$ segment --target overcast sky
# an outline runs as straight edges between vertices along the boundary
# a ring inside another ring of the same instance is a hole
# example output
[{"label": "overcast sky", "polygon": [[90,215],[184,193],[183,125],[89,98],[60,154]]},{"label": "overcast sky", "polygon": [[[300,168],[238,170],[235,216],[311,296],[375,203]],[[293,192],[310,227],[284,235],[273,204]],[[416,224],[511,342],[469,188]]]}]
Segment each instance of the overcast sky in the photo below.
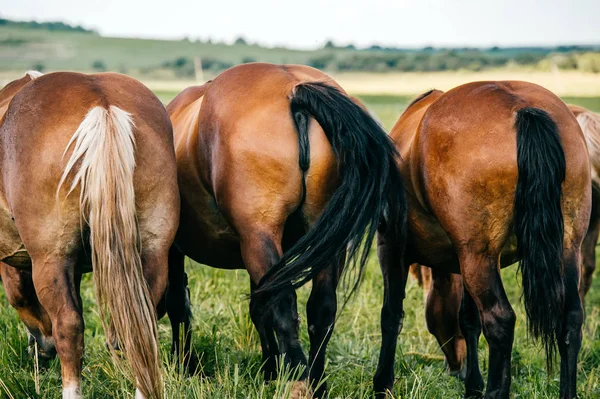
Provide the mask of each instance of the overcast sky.
[{"label": "overcast sky", "polygon": [[59,20],[96,29],[103,35],[162,38],[179,38],[186,37],[230,41],[241,35],[250,41],[268,45],[283,45],[301,48],[312,48],[320,46],[329,38],[340,44],[352,43],[362,46],[374,44],[416,47],[427,46],[493,46],[579,44],[600,44],[600,0],[394,0],[298,0],[294,1],[274,0],[69,0],[0,0],[0,16],[13,19],[46,21]]}]

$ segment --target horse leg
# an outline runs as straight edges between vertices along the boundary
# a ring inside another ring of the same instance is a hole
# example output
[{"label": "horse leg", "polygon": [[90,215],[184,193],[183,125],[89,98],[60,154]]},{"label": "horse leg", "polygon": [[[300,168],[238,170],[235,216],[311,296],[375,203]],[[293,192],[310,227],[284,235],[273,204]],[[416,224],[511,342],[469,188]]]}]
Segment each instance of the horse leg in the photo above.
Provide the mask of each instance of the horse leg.
[{"label": "horse leg", "polygon": [[[277,366],[276,361],[279,354],[278,344],[274,332],[274,328],[272,322],[272,318],[264,315],[262,321],[259,320],[255,321],[253,320],[258,332],[261,343],[262,354],[263,358],[263,371],[266,381],[271,381],[277,379]],[[250,302],[250,310],[252,315],[252,310],[256,304],[253,296]],[[251,293],[253,293],[256,288],[256,284],[251,279]]]},{"label": "horse leg", "polygon": [[309,370],[309,377],[312,385],[315,390],[314,397],[322,397],[326,396],[327,388],[326,382],[322,380],[324,376],[325,358],[327,346],[333,332],[337,310],[337,304],[336,289],[340,272],[345,260],[343,258],[340,262],[334,263],[328,268],[319,273],[312,281],[312,290],[307,305],[308,330],[310,339]]},{"label": "horse leg", "polygon": [[466,343],[466,352],[467,356],[466,360],[465,393],[465,398],[477,398],[483,396],[484,382],[481,373],[478,360],[478,348],[479,338],[481,334],[481,319],[476,305],[471,296],[467,291],[463,289],[462,303],[460,309],[459,317],[461,330],[464,335]]},{"label": "horse leg", "polygon": [[32,349],[35,342],[38,344],[38,355],[40,359],[46,360],[53,359],[56,355],[56,350],[52,334],[52,325],[49,316],[39,302],[33,284],[31,272],[17,269],[4,263],[0,263],[0,275],[4,285],[7,298],[12,307],[17,311],[20,319],[27,327],[29,338],[29,348],[30,354],[34,355]]},{"label": "horse leg", "polygon": [[464,379],[466,375],[466,368],[465,359],[466,353],[465,340],[462,334],[459,323],[459,314],[462,298],[462,294],[463,288],[462,279],[459,275],[432,270],[432,283],[427,297],[426,314],[427,325],[429,332],[435,336],[441,348],[445,355],[447,369],[449,374]]},{"label": "horse leg", "polygon": [[565,306],[562,329],[558,341],[559,352],[561,357],[560,390],[560,399],[572,399],[577,397],[576,390],[577,359],[581,345],[582,335],[582,327],[584,316],[581,300],[577,289],[578,277],[579,255],[573,251],[564,257]]},{"label": "horse leg", "polygon": [[594,188],[592,191],[593,195],[592,208],[590,220],[588,229],[583,241],[581,250],[583,258],[582,267],[582,274],[579,289],[581,300],[584,304],[585,297],[591,286],[593,274],[596,268],[596,247],[600,230],[600,211],[598,207],[600,199],[600,194]]},{"label": "horse leg", "polygon": [[376,398],[385,398],[388,391],[392,392],[394,381],[394,364],[397,339],[402,327],[402,323],[404,315],[403,306],[403,301],[405,297],[405,288],[408,275],[408,267],[404,267],[403,260],[400,256],[401,252],[394,237],[378,232],[378,254],[384,282],[384,299],[381,312],[381,324],[382,342],[378,365],[373,381]]},{"label": "horse leg", "polygon": [[[277,338],[279,353],[284,354],[284,364],[292,369],[300,367],[306,367],[307,362],[300,343],[298,335],[299,319],[297,309],[295,290],[290,285],[289,289],[284,289],[275,303],[268,303],[268,298],[252,298],[250,305],[250,315],[258,331],[265,330],[274,330]],[[261,230],[255,228],[253,233],[247,235],[239,234],[243,237],[241,241],[242,258],[253,283],[257,285],[265,273],[280,257],[282,253],[280,235],[264,232],[258,232]],[[300,381],[306,379],[306,369],[299,376]],[[270,346],[266,352],[264,347],[263,354],[269,356],[271,351]],[[266,365],[269,358],[263,359]]]},{"label": "horse leg", "polygon": [[510,368],[516,316],[507,298],[499,273],[498,262],[499,256],[495,254],[484,254],[467,252],[460,255],[460,265],[466,289],[475,303],[480,314],[484,334],[489,346],[489,370],[485,398],[491,399],[502,398],[508,399],[511,381],[511,372]]},{"label": "horse leg", "polygon": [[[198,360],[191,348],[191,325],[192,315],[187,275],[184,269],[184,263],[185,257],[178,249],[172,246],[169,251],[169,257],[168,288],[166,295],[166,308],[172,330],[172,336],[171,355],[175,358],[181,359],[188,373],[192,373],[196,372],[198,365]],[[183,326],[183,333],[180,332]],[[183,348],[179,347],[183,343]]]},{"label": "horse leg", "polygon": [[63,399],[81,398],[81,390],[80,386],[84,344],[83,334],[84,330],[84,324],[79,296],[76,286],[75,266],[76,262],[73,256],[60,256],[56,254],[42,254],[38,257],[32,257],[32,274],[34,286],[40,303],[46,311],[51,321],[52,329],[52,334],[61,364],[63,391]]}]

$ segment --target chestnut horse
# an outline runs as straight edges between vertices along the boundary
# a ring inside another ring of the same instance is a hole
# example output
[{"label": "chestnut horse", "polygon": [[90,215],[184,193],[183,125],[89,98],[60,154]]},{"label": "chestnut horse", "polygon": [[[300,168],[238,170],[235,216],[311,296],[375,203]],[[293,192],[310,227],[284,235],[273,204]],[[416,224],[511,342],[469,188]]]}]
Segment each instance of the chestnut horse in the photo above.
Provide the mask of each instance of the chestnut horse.
[{"label": "chestnut horse", "polygon": [[[411,266],[411,271],[427,293],[426,317],[429,330],[436,338],[442,347],[449,367],[450,374],[454,374],[461,370],[460,376],[464,377],[466,370],[464,338],[460,329],[459,318],[459,312],[462,300],[463,290],[462,278],[458,275],[441,273],[434,271],[433,276],[430,268],[415,264]],[[567,105],[579,122],[586,141],[591,165],[592,185],[592,209],[588,229],[582,244],[582,273],[579,286],[579,292],[582,303],[591,285],[592,279],[596,266],[596,257],[595,253],[600,227],[600,115],[576,105]]]},{"label": "chestnut horse", "polygon": [[89,75],[74,73],[51,73],[31,81],[31,75],[7,85],[0,93],[0,164],[3,172],[0,189],[0,253],[2,278],[9,301],[16,309],[43,353],[49,356],[56,350],[61,361],[63,398],[80,398],[84,324],[79,290],[82,273],[93,270],[96,294],[106,332],[109,319],[117,342],[124,352],[136,379],[136,397],[162,398],[161,368],[157,338],[156,307],[166,290],[168,274],[168,252],[178,226],[179,202],[171,125],[164,107],[148,89],[132,78],[112,73]]},{"label": "chestnut horse", "polygon": [[[330,78],[318,70],[305,66],[252,63],[230,68],[205,85],[184,90],[166,107],[173,123],[179,182],[182,200],[181,221],[171,258],[170,288],[167,305],[174,332],[184,323],[186,342],[185,352],[189,351],[189,304],[186,297],[183,255],[213,267],[230,269],[245,268],[250,275],[252,295],[249,312],[261,339],[265,376],[268,380],[276,376],[276,356],[282,354],[287,366],[306,366],[307,362],[298,338],[298,315],[294,288],[312,279],[313,285],[307,308],[308,328],[310,339],[309,377],[314,386],[323,377],[326,347],[333,330],[337,308],[336,289],[346,254],[350,265],[364,266],[368,247],[359,247],[363,237],[371,241],[384,210],[402,212],[404,200],[401,178],[396,165],[396,152],[391,141],[381,127]],[[301,268],[304,272],[286,283],[264,286],[261,296],[256,290],[257,285],[275,269],[285,277],[289,268]],[[327,388],[323,383],[315,395],[322,395]],[[266,292],[277,292],[275,302]]]}]

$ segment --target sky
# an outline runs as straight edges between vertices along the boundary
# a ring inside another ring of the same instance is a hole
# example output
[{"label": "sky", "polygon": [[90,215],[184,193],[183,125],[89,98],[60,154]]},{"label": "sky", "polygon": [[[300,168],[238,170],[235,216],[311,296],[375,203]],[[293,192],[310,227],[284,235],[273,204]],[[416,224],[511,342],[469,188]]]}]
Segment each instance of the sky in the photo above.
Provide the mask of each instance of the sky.
[{"label": "sky", "polygon": [[58,20],[98,30],[102,35],[153,38],[178,39],[185,37],[231,42],[241,36],[251,42],[271,46],[281,45],[306,49],[320,47],[329,39],[340,45],[354,44],[362,48],[373,44],[402,47],[444,46],[453,47],[471,46],[478,47],[577,44],[600,44],[600,0],[381,0],[298,0],[294,1],[272,0],[94,0],[0,0],[0,17],[23,20],[52,21]]}]

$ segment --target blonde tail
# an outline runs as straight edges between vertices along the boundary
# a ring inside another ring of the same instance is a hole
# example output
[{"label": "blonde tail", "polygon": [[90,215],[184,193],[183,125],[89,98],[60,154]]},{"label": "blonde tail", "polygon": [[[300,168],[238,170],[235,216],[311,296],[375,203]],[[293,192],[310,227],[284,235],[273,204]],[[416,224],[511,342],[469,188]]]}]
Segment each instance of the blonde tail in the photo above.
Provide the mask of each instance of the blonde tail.
[{"label": "blonde tail", "polygon": [[69,159],[59,184],[58,191],[79,162],[79,168],[74,176],[69,193],[80,185],[80,207],[83,219],[89,224],[90,240],[96,295],[105,332],[109,332],[104,310],[108,311],[119,346],[123,349],[135,376],[138,389],[146,398],[162,398],[161,366],[159,357],[155,308],[143,273],[139,229],[137,222],[133,178],[135,163],[135,144],[131,115],[115,106],[107,108],[98,106],[90,110],[65,149],[65,153],[73,146],[73,152]]}]

